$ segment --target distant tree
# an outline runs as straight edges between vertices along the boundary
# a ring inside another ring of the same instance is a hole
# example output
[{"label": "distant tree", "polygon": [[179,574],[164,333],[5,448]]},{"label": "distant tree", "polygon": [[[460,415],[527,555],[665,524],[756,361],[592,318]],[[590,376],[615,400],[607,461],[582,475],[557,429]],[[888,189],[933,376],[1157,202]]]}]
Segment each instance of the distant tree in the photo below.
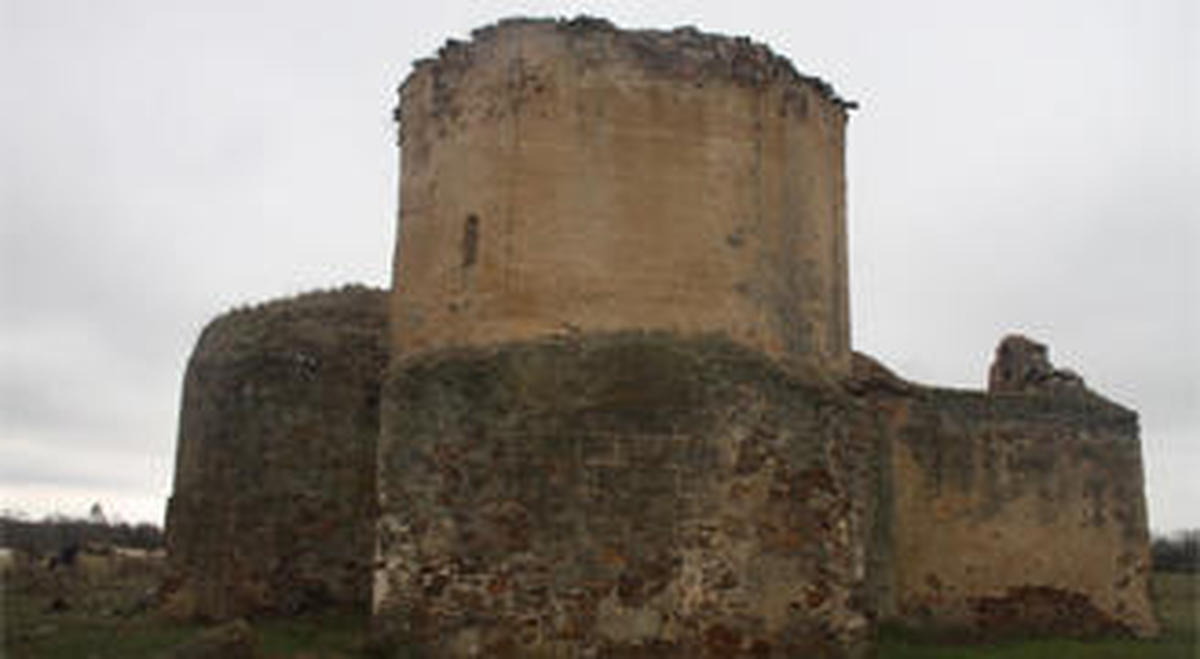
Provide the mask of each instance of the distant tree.
[{"label": "distant tree", "polygon": [[92,509],[87,519],[69,517],[59,514],[48,516],[39,521],[33,521],[24,515],[0,514],[0,544],[36,555],[58,555],[64,548],[94,545],[124,546],[146,549],[155,549],[163,546],[163,533],[159,527],[148,523],[133,525],[123,522],[116,524],[109,522],[97,503]]},{"label": "distant tree", "polygon": [[1200,572],[1200,529],[1194,529],[1177,532],[1168,536],[1159,536],[1152,541],[1151,548],[1152,562],[1155,570],[1167,572],[1178,572],[1195,573]]},{"label": "distant tree", "polygon": [[153,524],[147,523],[142,523],[132,527],[127,544],[132,547],[147,549],[153,549],[162,547],[164,542],[162,529]]}]

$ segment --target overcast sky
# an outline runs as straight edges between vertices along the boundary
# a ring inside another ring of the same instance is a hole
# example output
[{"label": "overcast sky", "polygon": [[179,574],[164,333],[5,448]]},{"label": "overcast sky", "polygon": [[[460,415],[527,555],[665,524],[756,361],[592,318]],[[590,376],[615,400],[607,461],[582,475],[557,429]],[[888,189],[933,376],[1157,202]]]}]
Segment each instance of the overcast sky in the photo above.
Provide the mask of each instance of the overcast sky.
[{"label": "overcast sky", "polygon": [[1200,525],[1200,213],[1196,199],[1200,181],[1200,18],[1195,0],[1055,0],[856,2],[331,2],[219,0],[0,0],[0,508],[84,515],[93,501],[126,520],[160,522],[171,484],[181,377],[190,348],[208,319],[234,305],[354,281],[387,286],[397,201],[398,159],[391,116],[396,88],[415,59],[433,54],[442,41],[507,15],[602,15],[627,28],[689,25],[763,41],[861,104],[848,127],[848,175],[854,345],[918,382],[983,387],[993,348],[1005,332],[1020,331],[1049,344],[1055,363],[1078,371],[1099,391],[1140,411],[1152,525],[1159,532]]}]

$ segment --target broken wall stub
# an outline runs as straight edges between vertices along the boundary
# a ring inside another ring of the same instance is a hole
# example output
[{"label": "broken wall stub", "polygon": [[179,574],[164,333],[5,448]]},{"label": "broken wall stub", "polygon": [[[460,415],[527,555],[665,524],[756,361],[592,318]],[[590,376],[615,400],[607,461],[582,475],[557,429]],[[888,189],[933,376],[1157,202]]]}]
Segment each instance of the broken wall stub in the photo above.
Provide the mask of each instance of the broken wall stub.
[{"label": "broken wall stub", "polygon": [[863,648],[866,638],[864,536],[875,445],[852,432],[858,408],[820,373],[795,371],[720,337],[683,339],[667,334],[630,333],[432,353],[393,365],[384,390],[380,462],[380,514],[374,620],[380,635],[436,656],[780,656],[851,656]]},{"label": "broken wall stub", "polygon": [[573,21],[511,20],[475,32],[469,42],[449,42],[433,59],[418,61],[400,92],[401,216],[394,267],[391,330],[395,355],[580,332],[663,330],[685,335],[718,332],[773,355],[817,362],[842,373],[850,366],[845,216],[844,132],[848,106],[823,82],[797,73],[790,63],[759,43],[684,29],[669,31],[622,31],[603,21],[579,19]]},{"label": "broken wall stub", "polygon": [[999,393],[1035,392],[1081,390],[1085,387],[1082,378],[1071,370],[1056,368],[1050,363],[1048,347],[1022,335],[1014,334],[1005,337],[996,348],[994,360],[989,371],[988,392]]},{"label": "broken wall stub", "polygon": [[190,357],[183,387],[174,489],[168,505],[166,536],[171,575],[165,587],[167,612],[177,616],[222,619],[263,612],[290,613],[331,606],[365,610],[368,604],[375,515],[375,455],[378,430],[378,393],[385,364],[386,294],[380,290],[350,287],[335,291],[308,294],[226,314],[208,324]]}]

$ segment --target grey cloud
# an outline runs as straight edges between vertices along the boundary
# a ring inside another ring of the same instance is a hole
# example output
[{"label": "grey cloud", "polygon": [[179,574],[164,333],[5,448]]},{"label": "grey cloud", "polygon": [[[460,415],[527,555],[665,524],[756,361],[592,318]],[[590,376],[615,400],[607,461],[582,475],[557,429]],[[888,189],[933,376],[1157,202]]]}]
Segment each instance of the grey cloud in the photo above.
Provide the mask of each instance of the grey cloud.
[{"label": "grey cloud", "polygon": [[[36,473],[40,483],[105,483],[108,476],[54,466],[76,446],[136,457],[162,473],[121,480],[145,500],[158,496],[169,479],[179,382],[190,344],[208,319],[231,305],[349,281],[386,285],[395,227],[397,160],[389,114],[397,85],[413,59],[430,55],[442,41],[512,12],[509,4],[452,1],[430,5],[367,1],[349,6],[302,2],[14,1],[5,6],[5,37],[0,47],[6,120],[0,127],[0,350],[0,406],[5,480]],[[1185,0],[1110,7],[1079,0],[981,6],[935,0],[901,4],[865,1],[822,5],[695,2],[644,6],[599,1],[592,10],[626,26],[698,25],[707,30],[752,34],[862,103],[849,125],[849,205],[854,342],[915,380],[958,386],[982,386],[991,350],[1004,332],[1020,329],[1050,343],[1056,361],[1078,370],[1103,391],[1142,410],[1153,518],[1167,525],[1200,525],[1187,500],[1200,498],[1199,487],[1178,475],[1179,465],[1200,468],[1188,441],[1197,434],[1199,220],[1191,188],[1200,171],[1198,138],[1194,6]],[[529,2],[526,14],[575,13],[558,2]],[[96,462],[96,470],[143,474],[127,462]],[[25,454],[34,437],[42,450]]]}]

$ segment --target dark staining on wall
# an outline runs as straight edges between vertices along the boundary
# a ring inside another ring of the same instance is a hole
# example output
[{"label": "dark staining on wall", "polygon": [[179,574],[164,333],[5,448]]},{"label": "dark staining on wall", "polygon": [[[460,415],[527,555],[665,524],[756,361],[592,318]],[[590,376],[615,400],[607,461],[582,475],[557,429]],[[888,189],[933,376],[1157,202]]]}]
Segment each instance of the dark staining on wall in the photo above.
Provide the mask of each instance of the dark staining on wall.
[{"label": "dark staining on wall", "polygon": [[[874,518],[876,550],[872,582],[880,614],[919,627],[962,626],[973,635],[989,637],[1014,633],[1091,635],[1118,632],[1153,633],[1144,573],[1147,538],[1136,414],[1074,383],[1062,387],[1041,346],[1028,341],[1041,365],[1022,370],[992,367],[993,379],[1040,384],[994,393],[928,388],[903,382],[867,357],[856,355],[850,389],[876,411],[884,437],[881,459],[893,481],[881,484],[881,508]],[[1035,560],[1020,571],[1003,572],[1003,555],[1030,550],[1028,537],[1044,537]],[[897,544],[911,527],[931,529],[927,535]],[[937,561],[938,554],[961,555],[975,555],[975,561]],[[997,350],[997,360],[1011,359],[1013,352]],[[932,571],[917,579],[916,565]],[[992,539],[981,547],[973,544],[981,536]]]},{"label": "dark staining on wall", "polygon": [[838,657],[862,641],[861,614],[847,603],[863,590],[859,552],[865,482],[851,464],[866,457],[838,445],[849,437],[845,396],[825,381],[785,370],[763,356],[719,338],[686,340],[664,334],[624,333],[568,341],[505,345],[492,350],[448,350],[393,366],[386,385],[380,486],[385,499],[407,502],[384,511],[383,526],[399,530],[381,538],[381,553],[396,556],[381,621],[431,654],[455,654],[456,639],[476,639],[482,652],[529,652],[566,645],[617,657],[654,647],[671,656],[713,656],[715,646],[735,653],[770,647],[779,656],[825,638]]},{"label": "dark staining on wall", "polygon": [[[934,493],[940,493],[949,485],[964,493],[982,488],[993,496],[1014,497],[1031,488],[1040,489],[1048,500],[1053,502],[1062,469],[1085,462],[1099,469],[1108,469],[1115,464],[1129,464],[1123,453],[1138,449],[1136,415],[1086,390],[1068,394],[987,395],[980,392],[919,388],[907,400],[908,422],[899,431],[899,437],[928,475]],[[994,492],[998,474],[1010,473],[1008,493]]]},{"label": "dark staining on wall", "polygon": [[230,312],[207,325],[190,359],[184,383],[174,491],[169,502],[166,531],[171,575],[164,587],[167,611],[175,616],[220,619],[264,612],[290,614],[331,607],[364,610],[369,600],[376,503],[374,469],[379,422],[379,390],[386,361],[385,341],[386,293],[358,286],[315,293]]},{"label": "dark staining on wall", "polygon": [[1080,593],[1044,586],[1020,586],[1008,589],[1001,595],[972,598],[971,603],[976,629],[987,630],[990,636],[1025,636],[1029,635],[1069,637],[1129,636],[1133,633],[1130,627],[1116,619],[1113,614],[1098,609],[1087,596]]}]

